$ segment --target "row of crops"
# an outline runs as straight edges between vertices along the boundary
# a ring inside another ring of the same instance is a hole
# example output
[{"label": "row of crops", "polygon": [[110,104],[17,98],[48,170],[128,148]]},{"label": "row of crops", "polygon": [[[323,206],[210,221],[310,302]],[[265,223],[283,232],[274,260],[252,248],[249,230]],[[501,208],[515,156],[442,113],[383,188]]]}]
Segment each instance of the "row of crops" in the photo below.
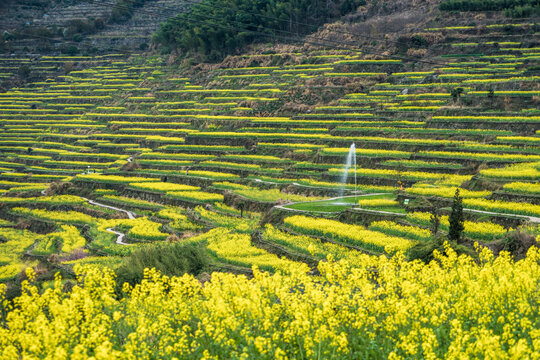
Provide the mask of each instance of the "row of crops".
[{"label": "row of crops", "polygon": [[[14,279],[24,267],[44,262],[70,272],[78,263],[118,266],[126,255],[147,244],[181,240],[206,248],[217,268],[247,271],[254,265],[269,271],[309,271],[309,266],[328,255],[359,264],[364,253],[377,254],[405,251],[419,243],[431,241],[429,210],[441,208],[440,231],[448,232],[448,209],[457,187],[460,191],[467,216],[464,233],[469,240],[490,243],[523,226],[537,234],[540,217],[540,124],[538,74],[539,55],[537,28],[532,24],[514,24],[524,35],[516,42],[498,26],[488,27],[484,35],[465,31],[437,45],[445,55],[424,63],[373,56],[358,49],[337,50],[305,49],[299,52],[234,56],[201,77],[184,75],[157,58],[136,56],[9,58],[0,59],[2,77],[9,78],[24,63],[43,78],[0,93],[0,221],[0,279]],[[344,162],[352,142],[356,145],[357,168],[349,170],[344,184]],[[452,33],[463,29],[425,29],[425,33]],[[267,211],[281,213],[268,221]],[[350,196],[338,201],[330,200],[341,195]],[[261,219],[273,225],[258,226]]]},{"label": "row of crops", "polygon": [[[263,45],[250,53],[226,58],[221,64],[175,65],[160,56],[114,55],[91,57],[17,55],[0,57],[0,131],[0,358],[187,359],[342,359],[535,358],[540,348],[538,307],[540,219],[539,27],[527,19],[497,22],[499,14],[442,14],[430,28],[376,38],[371,32],[362,48],[327,49],[311,45]],[[369,2],[366,8],[381,14],[401,6],[382,0],[379,6]],[[428,18],[437,11],[431,5],[416,1],[406,12],[412,16],[430,6]],[[347,18],[355,29],[371,11]],[[461,237],[455,238],[460,202],[463,208]],[[372,54],[374,46],[380,49],[399,56]]]}]

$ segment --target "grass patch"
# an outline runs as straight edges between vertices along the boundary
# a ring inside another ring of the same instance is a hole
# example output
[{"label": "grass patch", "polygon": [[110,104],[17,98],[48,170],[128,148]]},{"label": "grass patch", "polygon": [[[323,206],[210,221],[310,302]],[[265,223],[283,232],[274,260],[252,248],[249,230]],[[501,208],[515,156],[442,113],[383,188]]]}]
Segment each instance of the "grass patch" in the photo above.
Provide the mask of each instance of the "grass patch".
[{"label": "grass patch", "polygon": [[390,194],[378,194],[376,195],[358,195],[355,199],[355,196],[349,196],[327,200],[314,201],[297,203],[287,206],[285,208],[296,210],[308,211],[313,212],[339,212],[343,211],[352,207],[357,207],[357,199],[394,199],[396,195]]}]

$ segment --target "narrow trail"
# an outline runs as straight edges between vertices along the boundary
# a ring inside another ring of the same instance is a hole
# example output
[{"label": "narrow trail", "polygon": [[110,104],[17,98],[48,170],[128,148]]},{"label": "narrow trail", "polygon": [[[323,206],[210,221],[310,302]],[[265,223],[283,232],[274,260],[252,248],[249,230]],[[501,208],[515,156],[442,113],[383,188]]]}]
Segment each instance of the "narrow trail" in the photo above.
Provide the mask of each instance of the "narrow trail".
[{"label": "narrow trail", "polygon": [[[83,199],[89,203],[89,204],[125,213],[128,217],[128,219],[135,219],[136,215],[134,212],[116,207],[108,205],[103,204],[87,198],[81,197]],[[126,236],[126,234],[117,231],[112,228],[107,228],[106,230],[111,233],[117,235],[116,243],[120,245],[131,245],[123,241]],[[41,195],[46,196],[46,190],[41,191]]]},{"label": "narrow trail", "polygon": [[86,200],[89,204],[109,209],[126,213],[128,217],[128,219],[134,219],[136,218],[136,214],[128,210],[123,209],[116,207],[108,205],[102,204],[93,200],[82,197],[81,196],[82,199]]},{"label": "narrow trail", "polygon": [[[82,197],[81,198],[85,200],[89,203],[89,204],[109,209],[126,213],[128,217],[128,219],[135,219],[136,217],[135,213],[131,212],[131,211],[112,206],[108,205],[102,204],[93,200]],[[131,245],[123,241],[126,236],[126,234],[115,230],[112,228],[107,228],[106,230],[111,233],[117,235],[116,243],[120,245]]]},{"label": "narrow trail", "polygon": [[115,230],[112,228],[106,228],[107,231],[117,235],[116,243],[120,245],[131,245],[128,243],[126,243],[123,241],[126,235],[125,233],[119,232]]},{"label": "narrow trail", "polygon": [[540,223],[540,218],[538,217],[531,216],[525,215],[515,214],[499,213],[480,210],[466,208],[462,209],[467,212],[478,213],[490,215],[501,216],[506,216],[520,218],[524,218],[533,223]]},{"label": "narrow trail", "polygon": [[[337,213],[341,211],[338,211],[333,212],[323,211],[303,210],[288,208],[288,206],[305,203],[311,203],[324,202],[331,201],[344,198],[357,197],[374,196],[387,194],[385,193],[371,193],[369,194],[361,194],[345,196],[341,196],[320,200],[311,201],[293,202],[281,205],[274,206],[274,208],[295,212],[308,212],[325,213],[329,214],[333,213]],[[352,206],[355,204],[347,204]],[[338,203],[334,205],[339,205]]]},{"label": "narrow trail", "polygon": [[256,179],[251,179],[254,181],[259,183],[263,183],[275,185],[280,185],[280,184],[276,182],[266,181],[261,179],[255,178]]},{"label": "narrow trail", "polygon": [[[325,201],[330,201],[339,199],[344,197],[336,197],[323,200],[310,201],[306,202],[293,202],[281,205],[273,206],[275,208],[292,212],[311,213],[317,213],[330,214],[340,212],[340,211],[333,212],[325,211],[302,210],[289,208],[289,206],[296,204],[303,203],[313,203]],[[540,217],[536,217],[532,216],[516,214],[500,213],[486,211],[466,208],[462,209],[467,212],[483,214],[497,216],[504,216],[525,219],[533,223],[540,223]],[[391,215],[396,213],[384,211],[368,209],[360,209],[384,215]],[[385,193],[374,193],[372,194],[367,194],[357,195],[357,197],[368,196],[381,195]],[[343,196],[346,197],[353,197],[354,195],[349,196]]]}]

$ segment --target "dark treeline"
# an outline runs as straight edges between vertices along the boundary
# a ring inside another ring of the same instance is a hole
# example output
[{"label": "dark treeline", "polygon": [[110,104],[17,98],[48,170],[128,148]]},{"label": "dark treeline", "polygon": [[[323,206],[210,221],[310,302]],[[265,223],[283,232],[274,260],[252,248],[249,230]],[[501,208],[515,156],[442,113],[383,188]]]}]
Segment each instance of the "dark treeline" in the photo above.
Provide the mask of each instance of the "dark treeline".
[{"label": "dark treeline", "polygon": [[445,11],[505,11],[505,16],[518,17],[527,17],[540,15],[540,0],[446,0],[439,5],[439,9]]},{"label": "dark treeline", "polygon": [[281,36],[291,36],[278,31],[291,32],[296,35],[303,35],[314,31],[314,26],[318,26],[329,20],[346,14],[365,4],[365,0],[230,0],[202,0],[199,4],[194,4],[188,12],[180,14],[161,25],[154,37],[154,41],[162,46],[164,51],[170,51],[174,49],[180,49],[185,52],[197,53],[203,56],[208,60],[216,60],[258,39],[266,42],[270,38],[261,34],[275,34]]}]

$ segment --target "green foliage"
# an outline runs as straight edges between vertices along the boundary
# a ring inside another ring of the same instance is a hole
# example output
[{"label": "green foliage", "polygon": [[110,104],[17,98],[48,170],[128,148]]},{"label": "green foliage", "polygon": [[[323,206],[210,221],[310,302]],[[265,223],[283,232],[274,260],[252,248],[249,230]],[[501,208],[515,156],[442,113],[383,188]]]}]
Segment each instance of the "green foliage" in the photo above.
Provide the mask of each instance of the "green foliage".
[{"label": "green foliage", "polygon": [[433,236],[436,236],[438,233],[440,226],[440,217],[437,209],[433,209],[433,212],[431,213],[430,222],[430,230]]},{"label": "green foliage", "polygon": [[18,74],[21,78],[26,80],[27,79],[30,77],[32,71],[31,67],[27,64],[22,64],[18,69]]},{"label": "green foliage", "polygon": [[445,11],[505,11],[505,16],[518,17],[523,17],[536,16],[540,15],[540,4],[538,0],[446,0],[439,4],[439,9]]},{"label": "green foliage", "polygon": [[418,242],[407,251],[406,255],[409,260],[421,260],[426,263],[428,263],[434,259],[433,252],[434,250],[438,250],[440,253],[444,252],[444,243],[445,239],[441,236],[433,237],[433,240],[426,242]]},{"label": "green foliage", "polygon": [[503,238],[502,243],[503,250],[508,251],[514,256],[516,260],[524,258],[527,252],[531,246],[538,246],[535,235],[530,233],[525,229],[521,229],[519,230],[510,232]]},{"label": "green foliage", "polygon": [[82,38],[82,35],[86,35],[93,34],[103,29],[105,25],[103,19],[100,18],[96,19],[73,19],[68,21],[66,25],[67,27],[63,32],[64,38],[70,38],[78,42],[77,38]]},{"label": "green foliage", "polygon": [[182,13],[162,24],[154,37],[155,42],[162,45],[166,50],[180,49],[186,52],[198,53],[208,59],[215,60],[235,50],[253,42],[258,38],[266,42],[271,35],[288,36],[292,33],[300,35],[312,32],[315,26],[320,25],[329,19],[341,16],[365,4],[365,0],[339,0],[331,2],[304,0],[278,0],[271,2],[260,0],[204,0],[191,7],[189,12]]},{"label": "green foliage", "polygon": [[464,91],[465,90],[461,87],[458,87],[451,90],[451,95],[453,99],[454,102],[458,101],[457,100],[461,95]]},{"label": "green foliage", "polygon": [[505,15],[509,17],[518,18],[530,17],[535,16],[540,16],[540,6],[536,0],[536,5],[529,4],[522,6],[517,6],[513,8],[506,9],[505,11]]},{"label": "green foliage", "polygon": [[428,45],[428,41],[423,37],[419,35],[414,35],[411,39],[413,46],[418,48],[421,47],[425,47]]},{"label": "green foliage", "polygon": [[135,9],[142,6],[148,0],[116,0],[115,4],[113,5],[111,14],[110,19],[111,22],[123,22],[129,20],[133,14]]},{"label": "green foliage", "polygon": [[79,51],[79,49],[74,45],[70,45],[66,47],[62,49],[61,48],[62,53],[66,54],[67,55],[72,56],[76,55]]},{"label": "green foliage", "polygon": [[445,253],[445,242],[458,254],[466,254],[473,258],[477,258],[477,255],[471,248],[464,245],[460,245],[453,242],[447,242],[447,238],[442,235],[433,237],[432,241],[424,242],[418,242],[406,252],[407,259],[411,261],[414,260],[420,260],[427,264],[428,263],[435,259],[433,252],[436,250],[441,253]]},{"label": "green foliage", "polygon": [[208,260],[202,249],[192,245],[187,245],[179,243],[163,244],[143,247],[133,252],[130,256],[126,258],[122,264],[117,270],[117,284],[122,285],[125,281],[133,285],[140,282],[143,278],[145,268],[154,268],[158,270],[163,274],[169,276],[179,276],[187,273],[196,275],[204,271],[208,264]]},{"label": "green foliage", "polygon": [[449,234],[448,232],[449,239],[458,243],[460,242],[464,228],[463,208],[462,199],[459,193],[459,188],[457,188],[455,194],[453,201],[451,213],[449,219]]}]

